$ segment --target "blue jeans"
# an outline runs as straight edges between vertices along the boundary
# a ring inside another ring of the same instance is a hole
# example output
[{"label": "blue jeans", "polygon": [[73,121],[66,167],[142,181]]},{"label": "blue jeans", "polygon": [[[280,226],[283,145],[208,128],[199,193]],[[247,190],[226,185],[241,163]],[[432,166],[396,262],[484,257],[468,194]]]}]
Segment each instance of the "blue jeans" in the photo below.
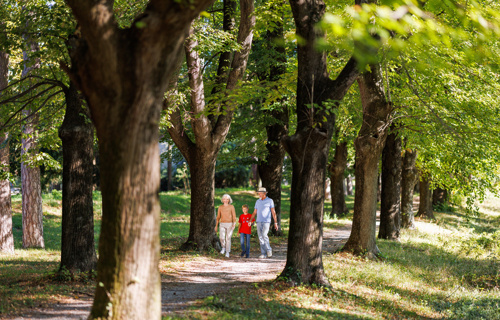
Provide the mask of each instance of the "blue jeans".
[{"label": "blue jeans", "polygon": [[[245,252],[245,254],[247,258],[249,257],[250,247],[250,238],[251,234],[248,234],[240,233],[240,241],[242,252]],[[246,241],[246,245],[245,247],[245,243]]]},{"label": "blue jeans", "polygon": [[257,229],[260,245],[261,253],[262,255],[266,255],[268,251],[270,252],[272,251],[270,246],[268,234],[270,226],[270,223],[262,222],[257,222]]}]

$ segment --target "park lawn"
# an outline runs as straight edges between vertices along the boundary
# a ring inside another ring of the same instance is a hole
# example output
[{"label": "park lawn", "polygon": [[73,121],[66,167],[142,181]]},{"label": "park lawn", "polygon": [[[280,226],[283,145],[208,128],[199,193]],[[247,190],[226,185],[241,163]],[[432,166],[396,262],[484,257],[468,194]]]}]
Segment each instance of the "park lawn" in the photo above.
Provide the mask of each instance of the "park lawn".
[{"label": "park lawn", "polygon": [[[187,311],[180,318],[221,319],[275,319],[279,318],[332,319],[500,319],[499,265],[500,253],[500,199],[488,199],[481,207],[481,214],[477,216],[465,215],[461,208],[454,212],[436,213],[437,222],[418,221],[418,230],[404,230],[400,242],[377,241],[384,258],[379,261],[371,261],[341,253],[323,253],[324,266],[333,288],[328,289],[303,286],[291,287],[283,282],[256,283],[249,289],[228,291],[227,294],[206,298],[201,306]],[[0,287],[3,295],[0,301],[0,314],[17,314],[29,308],[46,306],[68,298],[88,298],[93,294],[95,283],[93,275],[65,275],[56,277],[55,272],[59,267],[61,210],[60,193],[44,194],[44,233],[46,249],[21,250],[21,215],[20,196],[13,197],[15,252],[13,256],[0,255]],[[200,252],[180,252],[176,250],[187,238],[189,227],[189,196],[177,191],[160,194],[161,208],[161,235],[162,255],[160,269],[165,272],[188,259],[198,257]],[[239,189],[216,190],[216,208],[223,193],[232,195],[238,217],[241,213],[241,205],[247,203],[252,208],[257,197],[254,191]],[[289,212],[289,188],[284,188],[282,213],[285,237],[270,237],[275,246],[287,240]],[[99,234],[101,210],[99,193],[95,193],[96,242]],[[334,227],[345,224],[349,220],[332,218],[325,221],[325,227]],[[352,198],[348,198],[348,205],[352,210]],[[324,211],[328,213],[330,209],[328,202]]]}]

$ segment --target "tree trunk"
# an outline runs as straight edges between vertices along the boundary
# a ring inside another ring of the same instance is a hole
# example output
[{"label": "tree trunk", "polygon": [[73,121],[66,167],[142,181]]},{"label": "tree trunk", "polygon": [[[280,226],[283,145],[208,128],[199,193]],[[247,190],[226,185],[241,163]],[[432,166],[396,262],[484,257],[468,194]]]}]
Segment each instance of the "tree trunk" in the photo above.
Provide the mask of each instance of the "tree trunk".
[{"label": "tree trunk", "polygon": [[402,170],[401,147],[401,139],[394,133],[390,133],[387,138],[385,146],[382,153],[382,193],[380,217],[380,222],[378,238],[392,240],[399,240],[400,235],[401,215],[401,180]]},{"label": "tree trunk", "polygon": [[[283,234],[281,227],[281,196],[282,170],[284,157],[286,153],[281,141],[288,133],[288,125],[289,119],[288,110],[286,106],[282,103],[282,109],[266,110],[263,115],[273,120],[273,123],[266,126],[267,138],[266,148],[268,152],[264,160],[260,162],[258,168],[260,176],[262,180],[262,185],[267,188],[268,196],[274,201],[277,221],[278,225],[278,230],[271,228],[271,232],[278,237]],[[278,43],[284,43],[284,32],[282,20],[275,21],[274,31],[267,31],[265,40],[272,64],[270,68],[268,81],[273,82],[277,81],[286,73],[286,59],[284,46]],[[273,217],[271,225],[275,225]]]},{"label": "tree trunk", "polygon": [[[23,241],[23,248],[30,248],[35,247],[40,248],[44,248],[43,229],[43,219],[40,174],[40,168],[32,162],[38,150],[37,143],[37,136],[36,127],[38,123],[38,114],[29,108],[23,109],[23,114],[26,118],[26,122],[22,130],[23,134],[21,156],[22,204],[22,219]],[[23,51],[23,70],[21,76],[23,79],[40,67],[40,59],[31,57],[33,53],[39,50],[38,44],[30,38],[32,37],[25,33],[23,37],[26,47]]]},{"label": "tree trunk", "polygon": [[432,201],[432,193],[430,189],[430,178],[426,176],[423,176],[420,181],[420,200],[419,209],[416,216],[418,217],[422,217],[430,219],[435,219],[433,212]]},{"label": "tree trunk", "polygon": [[[168,130],[174,142],[188,163],[191,172],[192,188],[189,238],[180,248],[184,250],[194,249],[201,250],[206,250],[212,247],[219,250],[221,246],[214,230],[215,224],[215,216],[209,213],[215,212],[214,207],[214,184],[215,166],[217,155],[229,131],[235,107],[234,102],[230,101],[223,102],[222,106],[212,105],[216,112],[208,115],[205,99],[203,76],[203,64],[196,49],[198,43],[192,37],[185,41],[185,48],[191,94],[190,104],[192,117],[190,117],[194,141],[186,134],[180,112],[178,108],[172,112],[171,117],[172,126]],[[240,22],[238,36],[238,42],[243,49],[234,53],[228,73],[228,67],[220,68],[217,77],[219,83],[217,92],[223,90],[226,96],[237,88],[238,82],[242,80],[246,67],[251,46],[255,21],[253,0],[240,0]],[[234,18],[233,1],[228,0],[224,2],[224,10],[225,28],[232,28],[232,24],[229,20]],[[232,55],[223,54],[220,59],[220,64],[228,65],[227,58]],[[164,102],[169,106],[170,101],[168,99]],[[225,79],[224,87],[221,79]]]},{"label": "tree trunk", "polygon": [[207,0],[192,0],[188,6],[180,2],[151,0],[143,13],[126,29],[119,29],[113,16],[113,1],[89,1],[67,0],[79,24],[82,38],[78,40],[71,58],[74,69],[64,68],[86,97],[99,140],[99,156],[102,198],[102,220],[99,252],[97,284],[90,319],[148,319],[155,320],[161,318],[161,281],[158,267],[160,255],[160,210],[159,195],[160,175],[159,138],[158,127],[162,100],[170,79],[176,69],[182,47],[192,21],[211,1]]},{"label": "tree trunk", "polygon": [[401,205],[402,227],[405,228],[415,228],[414,220],[413,203],[413,199],[414,187],[418,179],[418,174],[417,170],[415,166],[417,155],[417,150],[406,149],[402,161],[402,171],[401,194]]},{"label": "tree trunk", "polygon": [[432,197],[432,205],[434,206],[438,206],[447,203],[448,199],[448,191],[439,187],[437,187],[437,188],[433,190]]},{"label": "tree trunk", "polygon": [[94,237],[93,202],[92,196],[93,184],[93,125],[88,121],[90,115],[87,108],[83,106],[82,101],[75,86],[71,83],[69,88],[65,88],[66,106],[65,118],[59,130],[59,136],[62,141],[63,156],[62,225],[61,256],[60,271],[67,270],[73,272],[78,271],[87,272],[95,269],[97,262]]},{"label": "tree trunk", "polygon": [[284,145],[292,160],[292,178],[290,212],[290,225],[288,243],[287,262],[280,276],[294,283],[302,283],[330,286],[324,272],[322,258],[323,216],[325,187],[325,178],[327,158],[334,127],[334,112],[329,113],[323,105],[325,101],[340,101],[359,74],[354,59],[350,59],[335,81],[328,78],[325,52],[317,50],[316,42],[325,36],[317,26],[324,14],[325,6],[324,1],[301,1],[291,0],[290,2],[296,27],[296,34],[305,41],[297,46],[298,67],[297,86],[297,128],[295,134],[283,140]]},{"label": "tree trunk", "polygon": [[190,157],[192,164],[190,164],[191,180],[191,214],[189,236],[186,242],[181,246],[180,250],[189,250],[193,249],[202,250],[207,250],[212,247],[220,251],[220,245],[219,240],[214,231],[215,223],[214,194],[214,180],[216,156],[201,152],[195,149],[192,153]]},{"label": "tree trunk", "polygon": [[[4,179],[0,178],[0,252],[5,253],[14,253],[14,244],[12,226],[11,195],[10,184],[8,179]],[[9,152],[8,133],[0,132],[0,169],[8,174],[10,165],[9,162]],[[8,74],[9,54],[0,51],[0,91],[8,86]],[[0,171],[0,177],[2,174]]]},{"label": "tree trunk", "polygon": [[378,166],[390,123],[391,105],[387,102],[383,88],[383,82],[379,65],[372,65],[369,72],[365,72],[358,80],[363,108],[363,123],[354,144],[356,152],[355,169],[356,184],[353,223],[350,236],[343,250],[358,255],[365,255],[370,258],[376,258],[380,252],[376,244],[376,220],[378,177]]},{"label": "tree trunk", "polygon": [[335,151],[335,155],[333,161],[329,164],[329,168],[331,180],[331,190],[332,206],[331,215],[342,216],[346,215],[349,212],[347,208],[345,200],[344,185],[344,175],[347,164],[347,154],[348,149],[347,146],[347,142],[341,142],[337,144]]},{"label": "tree trunk", "polygon": [[[22,160],[21,165],[22,201],[22,214],[23,248],[44,248],[43,227],[43,216],[41,192],[40,173],[40,167],[30,164],[34,156],[38,150],[36,140],[36,132],[35,128],[38,121],[38,114],[33,114],[23,128],[23,134],[21,156]],[[26,110],[24,113],[25,116],[31,114],[31,110]]]}]

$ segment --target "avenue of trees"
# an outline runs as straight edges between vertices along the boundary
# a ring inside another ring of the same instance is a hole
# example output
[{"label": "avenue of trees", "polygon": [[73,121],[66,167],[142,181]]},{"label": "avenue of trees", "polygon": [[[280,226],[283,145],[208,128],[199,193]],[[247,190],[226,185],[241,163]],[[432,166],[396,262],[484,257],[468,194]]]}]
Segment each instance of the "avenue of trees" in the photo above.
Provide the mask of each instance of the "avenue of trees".
[{"label": "avenue of trees", "polygon": [[[352,233],[342,251],[375,259],[380,256],[376,238],[398,240],[401,228],[412,228],[415,214],[433,219],[433,204],[444,202],[452,193],[467,197],[469,208],[488,191],[497,192],[500,129],[498,48],[500,9],[495,1],[397,1],[247,0],[135,1],[1,1],[0,17],[0,252],[14,253],[10,202],[12,182],[20,181],[22,195],[23,248],[44,247],[41,191],[56,175],[62,175],[63,192],[61,270],[84,271],[97,270],[97,284],[90,319],[160,319],[161,313],[159,207],[160,171],[159,140],[167,140],[188,164],[191,195],[190,229],[181,250],[221,249],[214,230],[216,164],[255,166],[255,173],[276,203],[277,219],[280,223],[281,188],[285,166],[291,167],[291,193],[287,261],[281,276],[291,282],[330,286],[322,265],[322,244],[326,177],[331,179],[332,214],[346,215],[344,186],[347,173],[356,178]],[[102,201],[102,225],[97,254],[95,250],[92,199],[96,162]],[[413,212],[413,191],[418,182],[421,202],[418,213]],[[376,235],[376,210],[380,196],[380,229]]]}]

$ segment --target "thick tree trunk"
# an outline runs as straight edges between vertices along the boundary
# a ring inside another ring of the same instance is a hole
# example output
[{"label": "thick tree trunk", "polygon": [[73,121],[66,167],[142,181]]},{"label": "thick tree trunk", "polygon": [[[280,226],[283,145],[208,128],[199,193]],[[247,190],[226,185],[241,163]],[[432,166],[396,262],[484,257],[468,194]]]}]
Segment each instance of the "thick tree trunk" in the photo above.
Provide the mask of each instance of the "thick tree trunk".
[{"label": "thick tree trunk", "polygon": [[284,139],[283,143],[292,160],[292,178],[290,222],[287,257],[287,261],[281,276],[295,283],[304,283],[330,286],[324,272],[322,258],[323,216],[325,189],[325,178],[327,158],[334,127],[334,114],[326,112],[325,108],[316,108],[315,105],[322,106],[326,100],[340,101],[358,75],[355,61],[351,58],[335,81],[329,79],[326,64],[326,54],[317,50],[316,41],[325,36],[316,26],[324,15],[325,5],[323,1],[299,1],[291,0],[290,2],[296,26],[297,35],[305,41],[297,47],[298,66],[297,89],[297,128],[295,134]]},{"label": "thick tree trunk", "polygon": [[73,272],[78,271],[87,272],[95,269],[97,262],[94,237],[93,202],[92,196],[93,184],[93,126],[89,120],[90,115],[87,108],[82,106],[82,101],[75,86],[71,83],[69,88],[65,88],[66,106],[66,112],[64,120],[59,130],[59,135],[62,141],[63,156],[62,225],[61,256],[60,271],[67,270]]},{"label": "thick tree trunk", "polygon": [[[262,185],[267,188],[268,193],[267,196],[273,199],[275,205],[276,217],[278,225],[278,230],[271,228],[271,232],[278,237],[283,234],[281,227],[281,194],[282,174],[283,160],[286,152],[280,141],[288,134],[288,125],[289,119],[288,110],[283,104],[281,109],[277,109],[270,111],[265,111],[264,115],[275,122],[266,126],[267,138],[266,148],[268,152],[264,160],[259,163],[259,175],[262,180]],[[284,32],[282,20],[277,20],[273,31],[268,31],[266,35],[266,47],[269,51],[272,64],[270,67],[269,78],[270,83],[277,81],[286,73],[286,59],[284,46],[280,45],[276,45],[276,43],[284,43]]]},{"label": "thick tree trunk", "polygon": [[436,219],[433,213],[432,200],[432,193],[430,189],[430,178],[426,176],[422,176],[420,182],[420,200],[419,209],[416,216],[431,219]]},{"label": "thick tree trunk", "polygon": [[341,142],[336,145],[334,160],[329,164],[329,169],[331,181],[331,188],[332,208],[331,212],[332,216],[344,216],[349,212],[347,208],[345,200],[344,183],[344,174],[347,164],[347,154],[348,149],[347,146],[347,142]]},{"label": "thick tree trunk", "polygon": [[365,72],[358,80],[363,108],[363,124],[354,143],[356,152],[355,176],[356,182],[353,222],[350,236],[343,250],[358,255],[365,255],[370,258],[376,258],[380,252],[376,244],[376,218],[378,181],[378,165],[390,123],[391,105],[387,102],[383,88],[383,82],[379,65],[372,65],[369,72]]},{"label": "thick tree trunk", "polygon": [[183,44],[192,21],[211,1],[207,0],[193,0],[187,6],[184,2],[151,0],[143,14],[139,16],[128,29],[119,29],[113,15],[113,1],[89,1],[67,0],[80,26],[81,36],[71,56],[74,69],[66,70],[85,96],[90,108],[99,141],[99,156],[103,212],[100,238],[97,283],[90,319],[147,319],[156,320],[161,318],[161,285],[158,267],[160,254],[160,207],[158,194],[160,182],[159,140],[158,127],[162,100],[171,76],[175,72]]},{"label": "thick tree trunk", "polygon": [[181,246],[180,250],[189,250],[193,249],[202,250],[207,250],[210,248],[221,249],[219,239],[214,231],[215,225],[214,190],[214,180],[216,156],[209,153],[200,152],[194,148],[189,159],[193,162],[190,163],[191,181],[191,204],[189,236],[186,242]]},{"label": "thick tree trunk", "polygon": [[382,153],[382,193],[380,217],[380,222],[378,238],[392,240],[399,240],[400,235],[401,215],[401,180],[402,170],[401,147],[401,139],[394,133],[390,133],[387,138],[385,146]]},{"label": "thick tree trunk", "polygon": [[413,206],[413,199],[414,187],[418,179],[418,172],[415,165],[417,156],[417,150],[406,149],[402,161],[402,171],[401,194],[401,205],[402,227],[405,228],[415,228]]},{"label": "thick tree trunk", "polygon": [[[0,179],[0,252],[7,253],[14,253],[14,244],[12,226],[11,195],[10,182],[6,179]],[[8,173],[10,165],[9,162],[9,152],[8,133],[0,132],[0,169],[6,173]],[[9,54],[0,51],[0,90],[4,89],[8,84],[8,74]]]}]

